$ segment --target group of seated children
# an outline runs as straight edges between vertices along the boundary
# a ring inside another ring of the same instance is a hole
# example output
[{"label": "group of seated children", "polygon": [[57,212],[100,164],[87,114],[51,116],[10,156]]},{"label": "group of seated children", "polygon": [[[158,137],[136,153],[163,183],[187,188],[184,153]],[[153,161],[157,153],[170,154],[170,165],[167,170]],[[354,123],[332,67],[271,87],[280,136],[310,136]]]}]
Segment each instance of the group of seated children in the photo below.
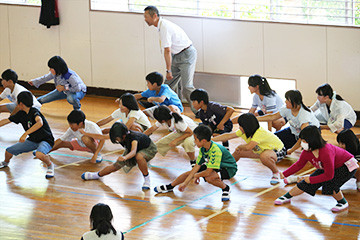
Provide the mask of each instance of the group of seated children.
[{"label": "group of seated children", "polygon": [[[250,76],[248,83],[250,92],[254,94],[253,103],[249,112],[233,118],[234,109],[209,100],[208,94],[203,88],[193,91],[190,98],[202,123],[200,125],[187,116],[183,115],[183,107],[176,93],[163,83],[163,76],[156,71],[146,75],[148,89],[140,94],[126,93],[116,100],[120,107],[109,116],[100,120],[96,123],[88,120],[80,109],[80,101],[86,93],[86,87],[76,73],[68,69],[65,62],[61,57],[55,56],[49,60],[50,73],[40,78],[29,81],[31,85],[37,86],[51,79],[55,81],[56,89],[50,93],[36,99],[30,92],[18,84],[16,73],[8,68],[2,75],[2,83],[5,89],[0,96],[13,102],[0,105],[0,112],[10,112],[10,117],[0,121],[0,126],[13,122],[22,124],[25,132],[16,144],[7,148],[5,152],[5,160],[0,163],[0,168],[7,167],[13,155],[33,151],[35,156],[47,165],[46,178],[54,177],[54,165],[47,154],[60,148],[64,148],[94,153],[91,162],[99,164],[102,160],[101,151],[106,139],[111,139],[112,143],[122,145],[125,151],[114,163],[96,172],[85,172],[80,176],[85,180],[95,180],[121,169],[128,173],[136,164],[144,177],[143,189],[150,189],[150,178],[147,163],[159,152],[163,157],[171,149],[181,144],[189,158],[192,169],[182,174],[169,184],[155,187],[154,191],[158,193],[172,191],[177,184],[182,192],[191,181],[198,184],[201,176],[209,183],[222,189],[222,201],[230,200],[230,187],[222,181],[231,178],[237,173],[237,162],[241,158],[260,158],[261,163],[272,171],[271,184],[278,184],[280,180],[298,172],[308,160],[318,169],[310,176],[296,177],[297,185],[293,190],[276,200],[275,205],[290,202],[291,197],[306,192],[313,195],[318,188],[323,187],[323,193],[332,195],[338,202],[333,211],[345,209],[348,205],[340,190],[340,186],[356,174],[357,187],[360,191],[360,174],[356,172],[357,164],[352,155],[360,155],[359,141],[350,129],[355,124],[356,116],[350,105],[332,90],[328,83],[317,88],[318,100],[310,109],[303,103],[301,93],[297,90],[291,90],[285,93],[285,106],[275,91],[271,89],[266,79],[258,75]],[[63,98],[73,105],[74,109],[67,117],[69,128],[55,143],[48,123],[40,111],[41,104]],[[298,161],[284,172],[279,171],[275,164],[300,147],[304,149]],[[320,129],[328,128],[333,132],[339,133],[338,142],[346,151],[325,142],[321,137]],[[171,132],[154,143],[149,136],[161,126],[167,128]],[[229,140],[241,137],[246,143],[238,146],[231,155],[229,151]],[[144,97],[151,106],[141,111],[136,101]],[[259,125],[259,121],[268,121],[277,131],[273,133]],[[118,119],[110,128],[100,129],[100,127],[114,120]],[[233,123],[238,123],[239,128],[236,132],[232,132]],[[195,145],[200,148],[198,158],[195,157]],[[157,121],[152,126],[147,116]],[[287,121],[289,127],[282,129]],[[214,142],[221,141],[222,146]]]}]

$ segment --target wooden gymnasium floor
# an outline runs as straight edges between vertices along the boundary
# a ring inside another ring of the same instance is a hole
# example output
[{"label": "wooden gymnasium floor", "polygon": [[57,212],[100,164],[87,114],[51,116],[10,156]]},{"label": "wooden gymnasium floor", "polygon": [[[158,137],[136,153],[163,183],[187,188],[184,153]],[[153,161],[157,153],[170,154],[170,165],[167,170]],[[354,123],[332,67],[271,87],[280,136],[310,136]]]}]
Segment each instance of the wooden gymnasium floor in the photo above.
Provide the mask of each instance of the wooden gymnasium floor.
[{"label": "wooden gymnasium floor", "polygon": [[[45,180],[45,170],[39,160],[33,158],[31,152],[13,158],[8,168],[0,169],[0,239],[79,239],[83,233],[89,230],[89,213],[94,204],[101,202],[109,204],[113,211],[115,228],[124,232],[126,239],[239,239],[360,239],[360,193],[356,191],[354,178],[343,186],[343,191],[350,204],[350,209],[336,214],[329,211],[336,203],[332,197],[318,194],[314,197],[304,194],[293,199],[292,203],[284,206],[274,206],[273,201],[293,187],[282,183],[272,187],[269,182],[272,173],[257,160],[241,159],[238,163],[238,171],[235,177],[228,182],[231,186],[231,201],[225,203],[221,202],[221,190],[203,182],[198,186],[191,184],[183,194],[177,190],[164,194],[155,194],[154,190],[146,191],[141,190],[143,179],[136,166],[130,173],[126,174],[121,170],[106,177],[99,181],[83,181],[80,177],[84,171],[97,171],[114,161],[121,152],[121,147],[108,141],[103,151],[104,161],[100,164],[91,164],[88,159],[92,154],[66,150],[59,150],[50,154],[52,161],[56,164],[55,179]],[[151,162],[150,174],[152,188],[160,184],[168,183],[181,173],[190,169],[187,157],[183,149],[179,147],[164,157],[157,155]],[[42,111],[47,119],[56,139],[67,129],[66,115],[73,109],[64,100],[43,105]],[[82,108],[89,120],[96,121],[112,113],[117,107],[113,98],[104,98],[87,96],[82,102]],[[0,128],[0,155],[3,156],[5,148],[17,142],[23,131],[21,126],[10,124]],[[278,164],[281,170],[285,170],[300,153],[294,153],[291,159],[284,160]],[[335,143],[335,135],[324,130],[324,137],[331,143]],[[152,135],[153,141],[158,139],[168,131],[162,130]],[[229,144],[232,151],[241,140],[234,140]],[[0,118],[6,118],[9,114],[1,114]],[[193,117],[188,108],[186,114]],[[360,132],[358,127],[355,132]]]}]

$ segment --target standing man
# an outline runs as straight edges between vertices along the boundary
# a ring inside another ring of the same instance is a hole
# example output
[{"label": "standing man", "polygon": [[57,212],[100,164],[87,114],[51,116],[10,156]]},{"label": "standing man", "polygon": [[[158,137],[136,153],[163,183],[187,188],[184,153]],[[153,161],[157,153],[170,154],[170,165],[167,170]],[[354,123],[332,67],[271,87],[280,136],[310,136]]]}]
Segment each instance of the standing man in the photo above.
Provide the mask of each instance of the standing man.
[{"label": "standing man", "polygon": [[194,89],[193,80],[197,56],[197,52],[187,34],[177,25],[160,17],[158,9],[154,6],[147,6],[144,10],[144,16],[145,20],[148,25],[157,27],[159,34],[160,46],[160,50],[164,51],[164,55],[166,66],[166,83],[178,94],[180,99],[184,96],[190,105],[192,111],[196,114],[196,109],[193,108],[192,103],[190,99],[190,95]]}]

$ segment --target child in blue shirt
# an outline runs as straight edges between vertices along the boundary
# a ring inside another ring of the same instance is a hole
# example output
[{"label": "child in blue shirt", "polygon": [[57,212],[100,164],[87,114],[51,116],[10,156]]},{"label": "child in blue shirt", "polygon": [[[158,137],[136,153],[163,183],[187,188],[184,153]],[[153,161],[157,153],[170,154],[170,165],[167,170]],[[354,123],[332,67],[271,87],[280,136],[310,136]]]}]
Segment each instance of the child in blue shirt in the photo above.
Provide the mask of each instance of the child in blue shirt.
[{"label": "child in blue shirt", "polygon": [[[208,125],[212,129],[214,137],[215,136],[225,133],[232,132],[233,124],[230,118],[234,111],[232,107],[228,106],[224,106],[216,102],[209,101],[209,97],[207,91],[203,89],[196,89],[191,93],[190,98],[195,109],[198,110],[199,116],[203,124]],[[223,146],[229,150],[229,142],[227,141],[222,142]]]},{"label": "child in blue shirt", "polygon": [[136,94],[134,95],[137,100],[143,97],[147,98],[147,102],[152,104],[155,106],[145,109],[144,112],[148,117],[154,118],[153,115],[154,110],[160,105],[165,105],[169,107],[172,112],[176,112],[180,115],[183,111],[183,107],[181,101],[178,96],[167,84],[163,84],[164,79],[162,74],[158,72],[152,72],[146,76],[147,86],[149,88],[140,94]]}]

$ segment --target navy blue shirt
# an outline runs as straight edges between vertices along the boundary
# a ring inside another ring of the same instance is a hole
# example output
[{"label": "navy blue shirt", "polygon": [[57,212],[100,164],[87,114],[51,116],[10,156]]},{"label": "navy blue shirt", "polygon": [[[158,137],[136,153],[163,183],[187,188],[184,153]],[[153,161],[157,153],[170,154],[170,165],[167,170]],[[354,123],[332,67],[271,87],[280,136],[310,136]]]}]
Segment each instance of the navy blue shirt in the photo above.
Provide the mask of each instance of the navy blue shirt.
[{"label": "navy blue shirt", "polygon": [[51,130],[45,118],[38,109],[31,107],[28,114],[22,110],[18,111],[15,115],[10,116],[9,119],[12,122],[17,124],[21,123],[25,131],[26,131],[31,128],[34,124],[36,124],[35,118],[38,116],[42,119],[43,125],[41,128],[34,132],[30,134],[27,140],[37,143],[44,141],[48,142],[52,147],[54,144],[54,138],[52,134]]}]

